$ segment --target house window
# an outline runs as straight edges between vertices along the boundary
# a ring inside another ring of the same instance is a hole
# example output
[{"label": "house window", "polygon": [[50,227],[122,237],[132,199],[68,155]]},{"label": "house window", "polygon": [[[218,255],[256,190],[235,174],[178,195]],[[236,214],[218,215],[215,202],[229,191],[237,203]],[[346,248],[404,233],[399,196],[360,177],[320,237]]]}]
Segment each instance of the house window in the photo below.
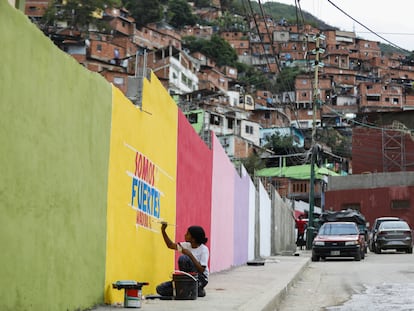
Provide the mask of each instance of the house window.
[{"label": "house window", "polygon": [[374,101],[379,102],[380,100],[380,96],[378,95],[367,95],[366,97],[368,102],[369,101]]},{"label": "house window", "polygon": [[253,134],[253,127],[249,125],[246,125],[245,128],[245,132],[248,134]]},{"label": "house window", "polygon": [[293,186],[293,192],[296,193],[306,193],[307,191],[307,184],[305,183],[294,183]]},{"label": "house window", "polygon": [[222,141],[222,146],[225,148],[229,147],[229,143],[228,138],[224,138]]},{"label": "house window", "polygon": [[101,44],[97,44],[97,51],[100,52],[102,51],[102,45]]},{"label": "house window", "polygon": [[198,122],[198,114],[196,113],[192,113],[188,115],[187,114],[187,118],[190,123],[190,124],[194,124]]},{"label": "house window", "polygon": [[264,117],[266,119],[270,119],[270,112],[265,112]]},{"label": "house window", "polygon": [[409,209],[410,207],[410,201],[408,200],[392,200],[391,204],[391,208],[394,209]]},{"label": "house window", "polygon": [[234,119],[232,118],[228,118],[227,125],[228,125],[228,129],[233,129],[234,125]]},{"label": "house window", "polygon": [[220,116],[212,114],[210,116],[210,124],[215,125],[220,125],[221,123]]},{"label": "house window", "polygon": [[399,103],[399,99],[397,98],[393,98],[393,102],[392,100],[393,104],[398,104]]}]

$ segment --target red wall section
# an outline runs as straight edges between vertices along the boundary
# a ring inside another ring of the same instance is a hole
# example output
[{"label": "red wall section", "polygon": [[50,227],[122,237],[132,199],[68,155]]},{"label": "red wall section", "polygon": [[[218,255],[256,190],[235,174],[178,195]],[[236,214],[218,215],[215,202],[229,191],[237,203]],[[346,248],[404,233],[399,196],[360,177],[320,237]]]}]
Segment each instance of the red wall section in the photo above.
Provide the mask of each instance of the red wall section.
[{"label": "red wall section", "polygon": [[[212,152],[205,143],[194,130],[181,111],[178,111],[178,118],[177,161],[177,168],[176,225],[176,241],[183,241],[188,227],[192,225],[199,225],[203,227],[206,232],[206,236],[210,239],[211,215],[211,200],[212,178]],[[208,241],[207,246],[211,246]]]},{"label": "red wall section", "polygon": [[376,218],[384,216],[391,216],[400,217],[407,221],[412,226],[414,226],[414,222],[411,209],[399,209],[391,208],[392,202],[394,200],[407,200],[410,198],[414,197],[414,187],[392,187],[388,188],[360,189],[329,191],[325,193],[326,210],[341,210],[346,204],[360,204],[361,212],[365,217],[366,219],[371,225]]}]

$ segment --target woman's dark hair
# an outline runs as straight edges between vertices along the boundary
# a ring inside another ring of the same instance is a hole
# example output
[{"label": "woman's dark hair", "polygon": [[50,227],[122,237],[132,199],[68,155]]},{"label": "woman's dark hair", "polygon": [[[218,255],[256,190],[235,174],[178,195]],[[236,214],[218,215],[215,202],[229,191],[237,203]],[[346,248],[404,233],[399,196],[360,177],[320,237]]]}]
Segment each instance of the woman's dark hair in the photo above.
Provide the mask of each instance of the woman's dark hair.
[{"label": "woman's dark hair", "polygon": [[198,244],[203,244],[207,243],[208,239],[207,237],[206,239],[205,233],[203,228],[199,226],[192,226],[188,228],[188,231]]}]

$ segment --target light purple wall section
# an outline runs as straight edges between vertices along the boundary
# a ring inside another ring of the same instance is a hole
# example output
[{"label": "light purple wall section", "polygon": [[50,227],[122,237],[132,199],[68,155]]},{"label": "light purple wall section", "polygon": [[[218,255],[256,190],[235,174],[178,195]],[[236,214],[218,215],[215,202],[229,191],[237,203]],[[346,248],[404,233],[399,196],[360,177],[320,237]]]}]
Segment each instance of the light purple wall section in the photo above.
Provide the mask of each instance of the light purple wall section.
[{"label": "light purple wall section", "polygon": [[235,192],[236,193],[234,200],[234,224],[235,222],[234,231],[234,265],[236,266],[244,264],[248,259],[248,246],[249,202],[249,182],[251,179],[243,165],[240,167],[241,174],[240,176],[236,170],[235,179]]},{"label": "light purple wall section", "polygon": [[215,272],[227,269],[233,266],[234,250],[234,189],[235,169],[215,135],[212,133],[213,157],[212,188],[211,229],[210,260],[210,268],[211,272]]}]

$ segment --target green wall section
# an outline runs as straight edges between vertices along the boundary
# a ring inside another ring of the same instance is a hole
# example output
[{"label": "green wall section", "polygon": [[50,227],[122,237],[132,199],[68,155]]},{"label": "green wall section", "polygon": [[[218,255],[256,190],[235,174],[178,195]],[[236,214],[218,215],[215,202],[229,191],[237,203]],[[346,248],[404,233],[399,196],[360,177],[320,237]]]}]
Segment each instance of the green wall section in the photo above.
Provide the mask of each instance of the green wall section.
[{"label": "green wall section", "polygon": [[2,248],[0,259],[0,310],[68,310],[85,309],[93,304],[102,303],[105,273],[107,183],[112,101],[111,85],[100,76],[86,70],[67,54],[57,48],[19,11],[10,6],[6,1],[0,1],[0,37],[2,42],[0,52],[0,173],[0,244]]}]

